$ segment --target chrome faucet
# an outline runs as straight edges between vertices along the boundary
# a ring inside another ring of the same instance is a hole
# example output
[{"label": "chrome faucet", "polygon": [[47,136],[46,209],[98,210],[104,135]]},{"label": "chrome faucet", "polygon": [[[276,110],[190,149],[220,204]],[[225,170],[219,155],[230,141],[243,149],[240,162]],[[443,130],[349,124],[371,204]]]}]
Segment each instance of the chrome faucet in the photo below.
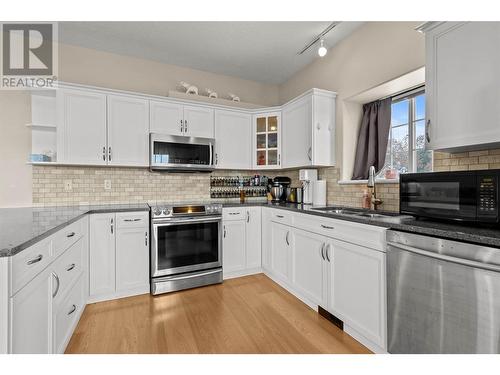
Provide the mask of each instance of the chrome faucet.
[{"label": "chrome faucet", "polygon": [[376,189],[375,174],[376,174],[374,165],[369,168],[369,175],[368,179],[367,186],[371,191],[371,205],[370,209],[377,210],[377,206],[383,203],[383,201],[376,196]]}]

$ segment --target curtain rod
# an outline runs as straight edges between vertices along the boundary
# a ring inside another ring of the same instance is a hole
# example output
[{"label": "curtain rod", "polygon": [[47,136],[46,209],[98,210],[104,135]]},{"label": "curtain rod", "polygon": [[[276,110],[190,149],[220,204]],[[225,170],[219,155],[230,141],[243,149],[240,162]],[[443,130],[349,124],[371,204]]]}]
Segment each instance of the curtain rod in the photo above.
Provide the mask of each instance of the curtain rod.
[{"label": "curtain rod", "polygon": [[388,98],[392,98],[393,100],[398,99],[400,99],[413,93],[416,92],[420,91],[421,89],[425,87],[425,84],[420,84],[418,85],[408,89],[403,90],[399,92],[383,97],[377,100],[383,100]]}]

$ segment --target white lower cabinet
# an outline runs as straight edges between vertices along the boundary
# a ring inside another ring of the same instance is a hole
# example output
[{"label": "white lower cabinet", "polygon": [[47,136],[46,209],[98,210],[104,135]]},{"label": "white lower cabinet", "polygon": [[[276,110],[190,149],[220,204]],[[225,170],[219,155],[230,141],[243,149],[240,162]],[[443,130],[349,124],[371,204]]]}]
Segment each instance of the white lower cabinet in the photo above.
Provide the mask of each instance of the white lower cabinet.
[{"label": "white lower cabinet", "polygon": [[10,353],[29,354],[46,354],[52,352],[51,334],[52,308],[52,274],[50,269],[46,269],[36,277],[27,285],[13,296],[10,300]]},{"label": "white lower cabinet", "polygon": [[261,207],[238,207],[236,208],[223,208],[223,270],[224,278],[228,278],[261,272],[262,267],[261,254]]},{"label": "white lower cabinet", "polygon": [[90,218],[90,301],[93,302],[123,297],[148,292],[149,288],[149,212],[135,212],[92,214]]},{"label": "white lower cabinet", "polygon": [[289,281],[290,275],[290,262],[291,258],[290,255],[292,244],[292,228],[282,224],[271,222],[271,238],[270,261],[270,268],[272,273],[277,279],[286,283]]},{"label": "white lower cabinet", "polygon": [[296,291],[311,303],[326,308],[328,303],[329,267],[328,257],[326,257],[327,243],[327,239],[323,236],[317,234],[294,228],[293,231],[292,262],[291,283]]},{"label": "white lower cabinet", "polygon": [[331,240],[330,244],[333,251],[331,263],[331,274],[332,278],[329,310],[346,324],[380,347],[386,349],[386,270],[385,266],[386,254],[353,244],[341,241]]}]

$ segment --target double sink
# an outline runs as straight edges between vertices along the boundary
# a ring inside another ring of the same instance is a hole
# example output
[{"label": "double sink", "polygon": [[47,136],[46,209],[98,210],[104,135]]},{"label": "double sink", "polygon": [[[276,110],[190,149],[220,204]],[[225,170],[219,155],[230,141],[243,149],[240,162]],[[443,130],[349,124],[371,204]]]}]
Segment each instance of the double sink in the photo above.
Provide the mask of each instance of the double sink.
[{"label": "double sink", "polygon": [[328,207],[312,207],[311,210],[321,212],[338,216],[343,216],[356,217],[376,220],[379,221],[394,223],[399,223],[406,219],[410,219],[412,216],[400,215],[396,213],[384,212],[376,212],[363,209],[359,209],[349,208],[334,206]]}]

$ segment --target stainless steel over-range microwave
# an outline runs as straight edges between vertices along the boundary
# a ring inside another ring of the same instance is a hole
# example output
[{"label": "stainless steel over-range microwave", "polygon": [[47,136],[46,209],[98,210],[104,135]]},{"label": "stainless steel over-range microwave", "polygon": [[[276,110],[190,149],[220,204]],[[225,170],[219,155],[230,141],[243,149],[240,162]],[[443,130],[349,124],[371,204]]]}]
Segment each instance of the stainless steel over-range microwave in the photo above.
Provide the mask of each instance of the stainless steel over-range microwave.
[{"label": "stainless steel over-range microwave", "polygon": [[214,154],[215,140],[210,138],[201,138],[150,133],[150,168],[151,170],[211,172],[214,168]]}]

